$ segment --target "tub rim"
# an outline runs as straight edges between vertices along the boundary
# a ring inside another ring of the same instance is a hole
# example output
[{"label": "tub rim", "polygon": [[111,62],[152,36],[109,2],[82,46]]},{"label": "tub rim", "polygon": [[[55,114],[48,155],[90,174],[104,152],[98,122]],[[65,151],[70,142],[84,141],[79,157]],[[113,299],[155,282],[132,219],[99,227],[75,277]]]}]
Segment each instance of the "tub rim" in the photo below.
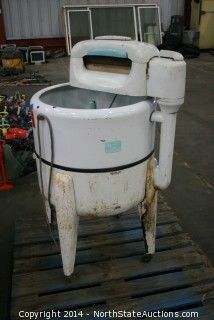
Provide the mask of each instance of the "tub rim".
[{"label": "tub rim", "polygon": [[102,118],[123,117],[128,116],[132,113],[141,113],[146,107],[152,103],[153,97],[146,96],[147,99],[129,105],[112,108],[92,109],[83,109],[67,108],[58,106],[56,107],[44,102],[40,99],[41,95],[50,90],[58,88],[65,86],[71,86],[70,81],[65,83],[58,84],[51,86],[45,88],[40,90],[33,95],[30,101],[30,104],[36,113],[44,112],[53,115],[53,113],[59,117],[67,116],[71,116],[77,118],[87,118],[93,120],[93,119]]}]

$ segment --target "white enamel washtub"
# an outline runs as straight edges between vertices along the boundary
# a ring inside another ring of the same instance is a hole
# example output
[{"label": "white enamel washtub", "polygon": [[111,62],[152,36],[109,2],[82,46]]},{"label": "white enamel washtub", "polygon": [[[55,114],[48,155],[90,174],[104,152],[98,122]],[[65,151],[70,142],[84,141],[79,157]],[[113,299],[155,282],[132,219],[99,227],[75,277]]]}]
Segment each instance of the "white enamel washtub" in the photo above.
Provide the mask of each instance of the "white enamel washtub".
[{"label": "white enamel washtub", "polygon": [[[39,155],[37,124],[37,116],[44,113],[51,121],[54,143],[54,172],[64,172],[72,178],[75,195],[76,211],[78,215],[97,215],[97,216],[118,214],[139,204],[145,196],[145,183],[147,162],[152,157],[154,146],[155,123],[149,120],[154,108],[153,99],[120,95],[116,95],[108,93],[76,88],[72,87],[68,84],[62,84],[39,91],[31,100],[35,121],[34,137],[36,154]],[[41,153],[45,189],[48,189],[49,171],[51,160],[51,145],[49,129],[46,122],[41,127],[40,134],[42,138]],[[92,100],[96,100],[97,109],[86,109],[88,103]],[[108,107],[114,98],[113,106]]]},{"label": "white enamel washtub", "polygon": [[[150,258],[155,252],[156,215],[157,211],[157,189],[165,189],[171,181],[171,176],[176,120],[176,113],[184,101],[185,79],[186,66],[182,56],[177,52],[160,51],[154,46],[136,41],[102,40],[90,40],[79,43],[73,47],[71,52],[70,75],[69,83],[53,86],[37,92],[31,99],[34,123],[33,129],[39,181],[48,220],[51,224],[52,215],[56,214],[64,274],[69,277],[74,269],[79,216],[93,215],[97,224],[99,216],[114,215],[138,206],[144,236],[146,259]],[[116,59],[128,59],[131,64],[129,72],[124,74],[103,71],[86,68],[84,57],[97,56],[107,56]],[[158,162],[153,157],[154,150],[155,126],[156,122],[160,123],[160,146]]]}]

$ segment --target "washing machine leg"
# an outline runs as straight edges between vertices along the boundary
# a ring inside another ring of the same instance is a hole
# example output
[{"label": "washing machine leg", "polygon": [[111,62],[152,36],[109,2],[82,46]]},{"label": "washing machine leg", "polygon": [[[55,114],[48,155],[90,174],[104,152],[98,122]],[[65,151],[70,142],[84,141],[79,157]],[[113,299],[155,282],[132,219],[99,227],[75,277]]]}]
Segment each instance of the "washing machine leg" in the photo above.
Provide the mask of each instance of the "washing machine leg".
[{"label": "washing machine leg", "polygon": [[157,190],[154,188],[153,183],[153,167],[152,162],[151,160],[148,164],[147,170],[146,185],[146,191],[145,198],[143,202],[139,204],[138,209],[140,216],[143,232],[145,244],[145,247],[146,253],[144,257],[144,261],[150,261],[152,257],[155,252],[155,246],[156,226],[157,204]]},{"label": "washing machine leg", "polygon": [[44,202],[44,208],[48,222],[50,225],[51,223],[51,211],[49,203],[47,199],[48,199],[48,182],[47,175],[49,178],[50,171],[50,167],[41,163],[42,167],[42,184],[41,181],[40,168],[40,164],[38,159],[36,159],[37,171],[39,173],[38,176],[38,181],[40,189],[41,195],[42,193],[42,186],[43,188],[45,201]]},{"label": "washing machine leg", "polygon": [[74,192],[73,181],[71,177],[67,174],[55,173],[53,180],[53,194],[56,213],[60,244],[61,253],[62,257],[63,269],[65,276],[69,276],[73,273],[76,253],[76,249],[79,218],[76,213]]}]

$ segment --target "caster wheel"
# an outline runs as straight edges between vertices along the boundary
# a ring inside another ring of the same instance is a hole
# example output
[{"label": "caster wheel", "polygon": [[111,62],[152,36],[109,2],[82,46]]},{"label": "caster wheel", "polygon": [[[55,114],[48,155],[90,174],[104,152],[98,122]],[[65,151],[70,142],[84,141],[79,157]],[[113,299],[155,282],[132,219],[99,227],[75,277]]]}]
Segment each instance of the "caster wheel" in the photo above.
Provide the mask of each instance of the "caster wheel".
[{"label": "caster wheel", "polygon": [[144,262],[150,262],[152,259],[153,258],[153,254],[145,254],[142,259],[143,259]]}]

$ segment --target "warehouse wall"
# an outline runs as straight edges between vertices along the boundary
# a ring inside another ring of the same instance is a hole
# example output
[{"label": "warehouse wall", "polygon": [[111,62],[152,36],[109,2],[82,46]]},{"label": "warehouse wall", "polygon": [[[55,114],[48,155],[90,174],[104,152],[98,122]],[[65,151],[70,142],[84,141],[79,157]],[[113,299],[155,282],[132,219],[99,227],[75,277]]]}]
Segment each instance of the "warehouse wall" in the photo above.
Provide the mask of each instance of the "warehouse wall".
[{"label": "warehouse wall", "polygon": [[39,38],[60,37],[63,35],[62,26],[62,18],[61,1],[55,0],[2,0],[3,13],[4,17],[6,35],[7,39],[20,39]]},{"label": "warehouse wall", "polygon": [[0,1],[0,44],[4,44],[6,41],[5,33],[4,24],[2,12],[1,0]]},{"label": "warehouse wall", "polygon": [[64,24],[64,20],[62,7],[65,5],[81,5],[112,4],[128,4],[133,3],[137,4],[154,3],[160,4],[162,16],[162,23],[165,31],[170,22],[170,18],[172,14],[183,14],[184,0],[133,0],[135,1],[127,0],[50,0],[2,0],[2,4],[6,36],[8,40],[19,39],[53,38],[65,37]]},{"label": "warehouse wall", "polygon": [[162,25],[165,31],[170,23],[171,15],[178,14],[183,14],[184,4],[184,0],[133,0],[135,1],[127,0],[51,0],[2,0],[2,5],[6,36],[7,40],[18,39],[54,38],[64,37],[65,33],[64,28],[63,5],[80,5],[113,4],[128,4],[133,3],[137,4],[154,3],[159,4],[161,8]]},{"label": "warehouse wall", "polygon": [[161,18],[162,22],[163,30],[167,30],[170,24],[172,14],[173,15],[183,15],[184,13],[184,8],[185,0],[160,0],[161,14]]}]

